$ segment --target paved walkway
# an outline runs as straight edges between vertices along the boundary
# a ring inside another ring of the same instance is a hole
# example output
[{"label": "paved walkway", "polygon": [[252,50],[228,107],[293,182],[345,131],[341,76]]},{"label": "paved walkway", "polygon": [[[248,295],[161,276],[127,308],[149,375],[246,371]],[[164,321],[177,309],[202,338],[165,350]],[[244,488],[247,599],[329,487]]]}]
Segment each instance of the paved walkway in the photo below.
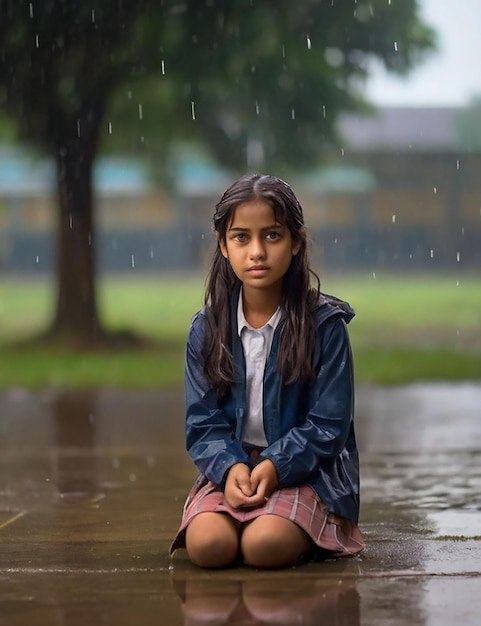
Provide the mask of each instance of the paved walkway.
[{"label": "paved walkway", "polygon": [[361,557],[272,572],[253,571],[244,567],[216,572],[198,570],[180,551],[172,561],[167,556],[168,546],[178,523],[183,500],[196,472],[183,449],[182,395],[178,391],[139,393],[106,391],[77,394],[46,392],[31,394],[18,390],[0,391],[0,625],[18,626],[171,625],[342,624],[346,626],[480,624],[481,606],[481,385],[442,386],[436,385],[392,389],[360,388],[357,403],[357,428],[362,461],[362,527],[368,545]]}]

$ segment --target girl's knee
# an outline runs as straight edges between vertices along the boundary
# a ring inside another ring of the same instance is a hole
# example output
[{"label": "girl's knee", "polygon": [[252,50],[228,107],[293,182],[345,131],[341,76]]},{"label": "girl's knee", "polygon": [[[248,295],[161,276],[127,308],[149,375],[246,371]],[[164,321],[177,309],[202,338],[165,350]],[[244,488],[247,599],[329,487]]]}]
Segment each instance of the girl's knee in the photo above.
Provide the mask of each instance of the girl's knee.
[{"label": "girl's knee", "polygon": [[312,542],[304,531],[293,522],[274,516],[263,516],[258,518],[245,527],[241,540],[241,549],[245,562],[249,565],[260,568],[273,568],[289,566],[309,551],[312,546]]},{"label": "girl's knee", "polygon": [[192,562],[200,567],[211,568],[216,568],[228,566],[237,558],[239,547],[238,531],[234,522],[222,514],[210,513],[204,513],[197,516],[191,521],[186,531],[186,550]]}]

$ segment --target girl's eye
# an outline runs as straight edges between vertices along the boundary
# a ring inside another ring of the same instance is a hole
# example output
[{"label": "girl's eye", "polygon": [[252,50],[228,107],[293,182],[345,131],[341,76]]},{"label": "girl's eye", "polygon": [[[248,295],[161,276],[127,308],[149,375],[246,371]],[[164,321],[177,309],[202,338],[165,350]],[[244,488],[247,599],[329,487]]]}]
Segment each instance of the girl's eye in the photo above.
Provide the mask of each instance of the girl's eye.
[{"label": "girl's eye", "polygon": [[278,239],[281,236],[280,233],[276,232],[270,232],[272,233],[268,233],[267,238],[269,240],[274,241]]},{"label": "girl's eye", "polygon": [[245,242],[247,237],[246,236],[246,235],[242,233],[239,233],[234,236],[234,238],[235,240],[241,242]]}]

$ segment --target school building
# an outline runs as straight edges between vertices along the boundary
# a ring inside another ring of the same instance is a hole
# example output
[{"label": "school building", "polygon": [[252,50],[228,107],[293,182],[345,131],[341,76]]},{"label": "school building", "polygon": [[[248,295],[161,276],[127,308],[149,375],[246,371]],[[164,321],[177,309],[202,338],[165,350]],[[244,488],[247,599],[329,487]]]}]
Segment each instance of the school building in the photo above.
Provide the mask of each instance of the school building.
[{"label": "school building", "polygon": [[[346,116],[339,121],[343,144],[322,167],[296,176],[291,182],[303,205],[307,224],[315,244],[314,264],[334,268],[407,269],[480,269],[481,258],[481,149],[462,146],[456,124],[459,108],[382,108],[370,117]],[[215,202],[234,177],[193,153],[186,153],[178,162],[175,194],[168,194],[153,183],[142,164],[130,158],[99,158],[95,166],[94,183],[96,194],[97,249],[99,271],[136,271],[194,269],[203,266],[212,246],[210,222]],[[2,149],[0,153],[0,272],[46,272],[53,270],[56,224],[55,172],[52,164],[12,150]]]}]

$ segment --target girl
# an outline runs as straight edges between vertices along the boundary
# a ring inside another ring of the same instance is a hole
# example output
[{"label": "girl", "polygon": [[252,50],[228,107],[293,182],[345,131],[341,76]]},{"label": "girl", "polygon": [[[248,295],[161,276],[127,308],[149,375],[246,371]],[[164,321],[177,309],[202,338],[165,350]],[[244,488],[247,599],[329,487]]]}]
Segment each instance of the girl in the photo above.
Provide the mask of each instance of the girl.
[{"label": "girl", "polygon": [[[310,270],[302,208],[290,186],[274,176],[249,175],[242,178],[226,190],[216,207],[213,226],[218,241],[207,283],[204,308],[193,318],[187,343],[185,373],[187,450],[201,473],[186,501],[182,522],[170,551],[185,547],[192,562],[204,568],[226,567],[239,559],[256,568],[284,567],[308,558],[357,554],[364,546],[357,524],[359,505],[358,455],[353,424],[353,377],[351,352],[346,326],[355,314],[348,304],[320,292],[319,278]],[[311,287],[310,274],[316,278],[316,288]]]}]

